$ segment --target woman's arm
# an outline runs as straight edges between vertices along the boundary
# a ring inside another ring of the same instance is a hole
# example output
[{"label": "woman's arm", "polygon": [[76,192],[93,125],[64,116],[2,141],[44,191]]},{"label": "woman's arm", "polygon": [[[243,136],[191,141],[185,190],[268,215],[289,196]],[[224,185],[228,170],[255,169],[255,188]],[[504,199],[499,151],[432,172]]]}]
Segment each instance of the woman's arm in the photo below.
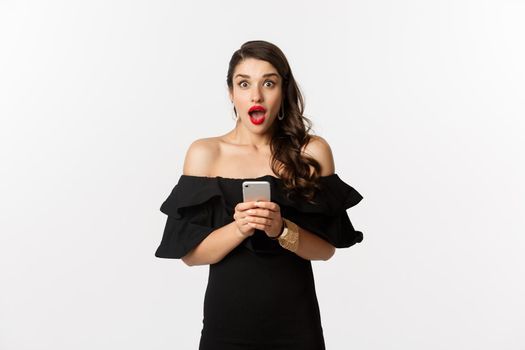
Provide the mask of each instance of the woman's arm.
[{"label": "woman's arm", "polygon": [[296,254],[304,259],[311,260],[328,260],[334,255],[336,248],[331,244],[325,240],[305,229],[299,227],[299,243],[297,251],[294,253]]},{"label": "woman's arm", "polygon": [[[245,236],[240,230],[236,222],[236,220],[213,231],[201,242],[181,259],[185,263],[189,266],[203,265],[217,263],[249,236],[249,231]],[[183,174],[187,175],[206,176],[209,174],[209,167],[218,156],[219,149],[205,139],[200,139],[193,142],[188,149],[186,155],[183,168]],[[245,210],[251,206],[246,203],[235,208]]]},{"label": "woman's arm", "polygon": [[[313,260],[329,260],[334,254],[336,249],[333,245],[314,234],[306,230],[299,227],[299,246],[296,254],[306,259]],[[330,175],[335,173],[335,164],[331,147],[325,139],[317,135],[313,135],[310,142],[305,147],[303,152],[312,157],[318,161],[321,167],[320,175],[325,176]]]},{"label": "woman's arm", "polygon": [[[334,255],[336,249],[332,244],[307,230],[299,227],[299,245],[296,254],[301,257],[308,260],[328,260]],[[327,141],[323,138],[319,136],[313,136],[310,141],[305,147],[303,152],[318,161],[321,167],[320,176],[327,176],[335,173],[335,165],[331,149]],[[262,211],[257,211],[257,215],[263,219],[254,219],[256,229],[264,230],[271,238],[276,236],[276,229],[281,228],[282,223],[279,209],[276,203],[261,202],[256,206],[267,209],[270,212]]]},{"label": "woman's arm", "polygon": [[[270,238],[274,238],[278,236],[283,224],[283,218],[278,204],[273,202],[263,201],[255,203],[256,209],[248,211],[250,225],[255,228],[264,231]],[[298,226],[299,236],[299,243],[295,254],[307,260],[329,260],[334,254],[336,248],[331,244],[318,236],[294,223]]]},{"label": "woman's arm", "polygon": [[220,261],[231,251],[241,243],[248,236],[244,236],[239,230],[235,221],[232,222],[213,231],[198,245],[181,259],[189,266],[212,264]]}]

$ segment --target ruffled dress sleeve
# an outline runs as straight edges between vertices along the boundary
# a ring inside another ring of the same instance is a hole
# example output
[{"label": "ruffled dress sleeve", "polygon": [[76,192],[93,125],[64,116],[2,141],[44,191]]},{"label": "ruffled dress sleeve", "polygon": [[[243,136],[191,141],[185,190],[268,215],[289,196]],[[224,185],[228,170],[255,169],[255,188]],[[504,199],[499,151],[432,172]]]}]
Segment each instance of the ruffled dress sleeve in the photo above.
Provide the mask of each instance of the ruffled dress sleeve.
[{"label": "ruffled dress sleeve", "polygon": [[[155,257],[180,259],[206,238],[212,231],[233,221],[234,207],[237,203],[242,202],[242,179],[234,179],[215,177],[182,176],[160,208],[164,214],[168,215],[161,242],[155,253]],[[315,204],[302,200],[292,201],[286,197],[281,179],[269,175],[250,180],[268,180],[271,186],[271,201],[279,204],[282,216],[294,222],[302,228],[326,240],[337,248],[349,247],[364,240],[362,232],[354,229],[346,210],[358,204],[363,197],[351,186],[341,180],[337,174],[319,178],[322,189],[314,197]],[[281,254],[287,251],[275,240],[270,240],[262,230],[255,230],[254,234],[243,241],[242,246],[257,254]]]},{"label": "ruffled dress sleeve", "polygon": [[295,202],[289,200],[279,191],[276,200],[281,202],[281,215],[295,223],[301,227],[324,239],[337,248],[346,248],[363,241],[363,233],[355,229],[346,210],[356,205],[363,199],[363,196],[355,189],[344,181],[336,174],[321,177],[320,182],[322,188],[316,195],[314,199],[316,205],[305,201]]},{"label": "ruffled dress sleeve", "polygon": [[180,259],[207,237],[215,229],[223,225],[226,219],[222,194],[216,183],[216,179],[211,178],[207,181],[198,178],[181,176],[178,182],[160,208],[161,212],[168,215],[160,244],[155,253],[155,257]]}]

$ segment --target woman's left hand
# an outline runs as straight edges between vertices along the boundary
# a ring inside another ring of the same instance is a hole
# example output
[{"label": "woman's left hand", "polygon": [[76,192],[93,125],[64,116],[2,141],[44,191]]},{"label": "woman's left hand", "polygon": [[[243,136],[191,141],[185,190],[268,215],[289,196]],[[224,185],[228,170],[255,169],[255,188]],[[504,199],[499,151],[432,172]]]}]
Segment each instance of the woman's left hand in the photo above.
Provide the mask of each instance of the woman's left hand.
[{"label": "woman's left hand", "polygon": [[282,227],[283,223],[283,218],[281,217],[280,206],[274,202],[266,201],[258,201],[254,203],[256,204],[257,208],[250,209],[245,212],[249,215],[245,218],[250,226],[256,229],[262,230],[271,238],[278,236],[281,232]]}]

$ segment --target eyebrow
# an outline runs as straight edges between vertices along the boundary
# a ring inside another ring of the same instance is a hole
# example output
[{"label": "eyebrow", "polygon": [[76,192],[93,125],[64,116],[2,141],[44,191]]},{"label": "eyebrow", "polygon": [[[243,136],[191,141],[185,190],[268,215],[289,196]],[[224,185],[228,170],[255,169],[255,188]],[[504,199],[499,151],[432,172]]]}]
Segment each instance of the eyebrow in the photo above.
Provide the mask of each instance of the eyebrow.
[{"label": "eyebrow", "polygon": [[[267,73],[263,75],[263,77],[274,76],[278,77],[280,76],[276,73]],[[234,77],[236,78],[239,77],[246,78],[250,78],[250,76],[248,75],[242,74],[238,74]]]}]

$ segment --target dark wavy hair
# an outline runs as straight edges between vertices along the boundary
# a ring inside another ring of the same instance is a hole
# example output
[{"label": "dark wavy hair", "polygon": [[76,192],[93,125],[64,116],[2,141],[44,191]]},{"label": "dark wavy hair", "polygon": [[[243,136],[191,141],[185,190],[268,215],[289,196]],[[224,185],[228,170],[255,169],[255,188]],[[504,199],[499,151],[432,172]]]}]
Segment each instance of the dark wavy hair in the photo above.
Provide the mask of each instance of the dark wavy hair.
[{"label": "dark wavy hair", "polygon": [[[281,110],[285,110],[283,120],[275,119],[270,144],[271,156],[271,167],[275,174],[279,174],[284,186],[284,190],[288,199],[295,200],[297,196],[315,204],[313,199],[320,188],[319,178],[320,174],[320,163],[313,158],[302,153],[303,147],[309,143],[311,139],[310,131],[313,123],[303,115],[304,109],[304,99],[295,80],[288,62],[283,52],[275,45],[270,42],[259,40],[245,42],[238,50],[234,52],[230,60],[227,75],[227,86],[233,92],[233,73],[239,63],[248,58],[252,58],[267,61],[275,68],[281,77],[282,83],[282,100]],[[312,166],[314,170],[310,171]]]}]

